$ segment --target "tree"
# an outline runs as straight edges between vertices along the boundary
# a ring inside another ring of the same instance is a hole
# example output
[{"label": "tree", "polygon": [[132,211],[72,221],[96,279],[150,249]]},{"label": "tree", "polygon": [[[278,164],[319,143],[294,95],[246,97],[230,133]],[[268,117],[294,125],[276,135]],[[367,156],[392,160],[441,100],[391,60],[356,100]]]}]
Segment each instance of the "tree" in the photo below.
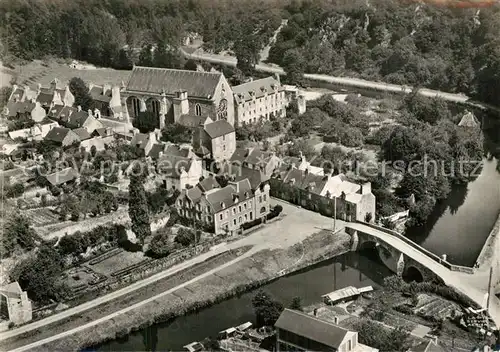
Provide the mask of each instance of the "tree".
[{"label": "tree", "polygon": [[172,252],[173,248],[173,244],[170,240],[171,232],[169,228],[164,230],[160,230],[152,239],[149,245],[148,254],[155,258],[160,258],[168,256]]},{"label": "tree", "polygon": [[157,128],[159,127],[159,119],[154,112],[148,111],[141,111],[138,115],[134,120],[133,125],[140,130],[141,133],[148,133],[153,131]]},{"label": "tree", "polygon": [[11,273],[11,280],[18,281],[23,290],[27,291],[30,298],[41,303],[46,303],[51,299],[60,300],[62,296],[66,291],[66,286],[58,280],[64,269],[64,264],[61,256],[56,250],[48,246],[42,245],[35,257],[31,257],[18,264]]},{"label": "tree", "polygon": [[180,228],[177,233],[174,241],[186,247],[194,243],[196,238],[196,235],[194,231],[190,229],[186,228]]},{"label": "tree", "polygon": [[74,95],[75,99],[75,105],[81,107],[83,111],[86,111],[93,108],[94,105],[93,100],[89,92],[89,88],[81,78],[77,77],[73,77],[69,82],[69,86],[70,92]]},{"label": "tree", "polygon": [[257,326],[273,326],[279,317],[284,308],[280,302],[276,301],[268,294],[261,290],[252,298],[252,305],[256,316]]},{"label": "tree", "polygon": [[2,252],[3,256],[8,257],[14,252],[19,249],[24,250],[30,250],[35,248],[36,242],[40,240],[37,234],[26,217],[19,214],[12,214],[6,221],[4,234],[2,238]]},{"label": "tree", "polygon": [[234,52],[237,59],[237,68],[246,76],[250,76],[254,73],[255,65],[258,61],[259,55],[259,45],[258,40],[255,35],[242,35],[240,39],[235,43],[234,48]]},{"label": "tree", "polygon": [[410,346],[409,338],[410,334],[408,331],[400,327],[393,329],[386,328],[382,325],[372,321],[363,321],[358,323],[355,329],[358,331],[358,338],[360,343],[379,349],[381,351],[387,351],[402,352],[407,351]]},{"label": "tree", "polygon": [[297,85],[301,85],[303,81],[303,77],[305,69],[305,62],[304,58],[301,53],[301,52],[296,49],[290,49],[285,52],[283,59],[283,68],[286,74],[287,81],[291,84]]},{"label": "tree", "polygon": [[197,71],[198,67],[196,62],[192,59],[188,59],[184,65],[184,69],[187,70],[193,71]]},{"label": "tree", "polygon": [[190,143],[192,140],[192,129],[177,123],[172,124],[168,124],[162,132],[162,141],[168,141],[174,143]]},{"label": "tree", "polygon": [[302,301],[301,297],[297,296],[293,298],[291,303],[289,307],[289,308],[294,310],[303,311],[302,302]]},{"label": "tree", "polygon": [[129,187],[129,214],[132,224],[132,230],[142,245],[144,242],[145,238],[151,235],[151,231],[148,206],[146,193],[144,187],[145,175],[141,164],[136,163],[132,170]]}]

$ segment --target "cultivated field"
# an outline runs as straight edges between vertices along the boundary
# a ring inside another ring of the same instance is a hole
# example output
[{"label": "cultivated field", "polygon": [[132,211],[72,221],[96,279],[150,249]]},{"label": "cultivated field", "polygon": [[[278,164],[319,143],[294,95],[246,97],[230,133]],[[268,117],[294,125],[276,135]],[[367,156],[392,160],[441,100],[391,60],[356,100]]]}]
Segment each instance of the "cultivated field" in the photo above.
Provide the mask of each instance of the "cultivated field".
[{"label": "cultivated field", "polygon": [[25,210],[24,209],[23,213],[30,221],[34,227],[47,226],[47,225],[59,223],[60,221],[56,213],[52,212],[50,208],[38,208]]},{"label": "cultivated field", "polygon": [[35,85],[39,83],[43,86],[48,86],[51,81],[56,77],[63,85],[74,77],[79,77],[87,83],[92,83],[100,85],[104,84],[117,85],[121,85],[122,81],[126,84],[128,80],[131,71],[114,70],[107,68],[93,68],[83,69],[71,68],[68,63],[62,62],[35,60],[25,65],[16,67],[14,71],[17,78],[17,84]]}]

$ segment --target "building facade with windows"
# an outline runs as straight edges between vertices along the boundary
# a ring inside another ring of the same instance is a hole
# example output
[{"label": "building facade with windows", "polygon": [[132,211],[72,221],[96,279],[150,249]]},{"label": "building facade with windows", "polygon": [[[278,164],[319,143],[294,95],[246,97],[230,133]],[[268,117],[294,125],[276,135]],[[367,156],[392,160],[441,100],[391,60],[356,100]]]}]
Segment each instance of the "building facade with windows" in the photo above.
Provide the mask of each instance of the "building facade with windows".
[{"label": "building facade with windows", "polygon": [[216,235],[225,234],[231,235],[236,234],[243,224],[259,218],[265,218],[269,211],[269,185],[265,184],[253,190],[248,179],[231,182],[225,187],[221,188],[214,188],[204,192],[200,187],[196,187],[182,191],[176,202],[176,208],[180,216],[188,219],[197,221],[212,227]]},{"label": "building facade with windows", "polygon": [[209,116],[214,120],[225,120],[234,126],[234,105],[232,89],[222,73],[203,72],[135,66],[132,71],[128,84],[121,94],[126,99],[126,114],[130,122],[139,116],[141,112],[150,112],[158,118],[158,127],[162,129],[166,123],[178,123],[184,115]]},{"label": "building facade with windows", "polygon": [[235,120],[236,126],[241,126],[247,124],[254,124],[261,120],[265,121],[270,119],[273,116],[278,117],[282,117],[286,116],[286,111],[289,101],[284,88],[280,83],[279,74],[274,77],[269,77],[257,80],[253,80],[249,82],[233,87],[235,114]]},{"label": "building facade with windows", "polygon": [[234,127],[228,122],[224,120],[213,121],[208,117],[202,124],[195,129],[193,136],[193,147],[197,154],[211,159],[218,162],[230,159],[236,149],[236,139]]}]

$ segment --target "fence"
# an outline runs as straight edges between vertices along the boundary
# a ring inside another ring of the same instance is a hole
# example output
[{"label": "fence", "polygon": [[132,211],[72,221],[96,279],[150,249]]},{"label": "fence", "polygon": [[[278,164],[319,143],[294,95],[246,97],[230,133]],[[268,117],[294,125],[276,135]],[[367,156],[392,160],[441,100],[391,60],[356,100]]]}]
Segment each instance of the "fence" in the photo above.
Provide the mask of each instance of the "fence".
[{"label": "fence", "polygon": [[369,223],[361,221],[356,222],[388,234],[401,240],[412,247],[423,253],[433,260],[449,269],[449,270],[471,274],[475,272],[474,268],[457,265],[452,264],[435,254],[420,246],[414,242],[403,235],[395,231]]}]

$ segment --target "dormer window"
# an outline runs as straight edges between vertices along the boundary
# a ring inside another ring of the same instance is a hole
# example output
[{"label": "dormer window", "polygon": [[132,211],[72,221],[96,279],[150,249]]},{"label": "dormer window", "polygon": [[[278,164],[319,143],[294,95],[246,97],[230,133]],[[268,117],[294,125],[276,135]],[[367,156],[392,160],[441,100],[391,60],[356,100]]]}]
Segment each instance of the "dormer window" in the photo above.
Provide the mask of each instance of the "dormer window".
[{"label": "dormer window", "polygon": [[224,210],[225,206],[225,203],[224,202],[220,202],[221,209],[222,207]]}]

